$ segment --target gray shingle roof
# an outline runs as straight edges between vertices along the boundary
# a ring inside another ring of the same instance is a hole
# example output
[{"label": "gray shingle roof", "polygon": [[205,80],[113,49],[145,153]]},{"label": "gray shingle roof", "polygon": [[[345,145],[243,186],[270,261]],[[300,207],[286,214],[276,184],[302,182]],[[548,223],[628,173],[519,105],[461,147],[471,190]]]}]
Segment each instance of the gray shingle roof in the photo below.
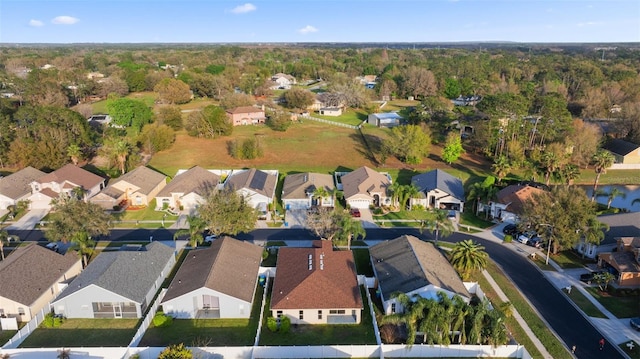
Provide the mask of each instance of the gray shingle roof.
[{"label": "gray shingle roof", "polygon": [[47,174],[32,167],[26,167],[6,177],[0,178],[0,194],[15,200],[31,193],[31,187],[30,183]]},{"label": "gray shingle roof", "polygon": [[428,172],[417,175],[412,177],[411,183],[416,185],[419,189],[420,192],[427,192],[436,189],[441,190],[451,195],[461,201],[465,200],[464,190],[462,182],[459,178],[455,177],[440,169],[436,169]]},{"label": "gray shingle roof", "polygon": [[598,216],[597,219],[601,222],[609,225],[610,227],[609,231],[604,232],[605,236],[600,245],[616,243],[616,237],[629,237],[640,236],[640,212],[630,212],[628,213],[622,213]]},{"label": "gray shingle roof", "polygon": [[77,278],[73,280],[65,290],[57,297],[56,301],[89,286],[94,285],[120,295],[137,303],[143,303],[147,294],[165,266],[174,254],[174,249],[158,242],[147,244],[144,250],[138,251],[121,251],[103,252],[91,262]]},{"label": "gray shingle roof", "polygon": [[180,193],[187,194],[192,192],[205,197],[209,192],[214,190],[218,184],[220,180],[219,176],[199,166],[194,166],[185,172],[175,176],[155,197],[170,197],[172,193]]},{"label": "gray shingle roof", "polygon": [[603,148],[613,153],[623,156],[625,156],[637,149],[640,148],[640,145],[630,142],[619,139],[612,139],[604,143]]},{"label": "gray shingle roof", "polygon": [[265,196],[269,198],[273,198],[277,182],[277,176],[268,173],[263,171],[253,168],[230,176],[225,183],[225,188],[230,188],[236,191],[245,188]]},{"label": "gray shingle roof", "polygon": [[471,297],[459,276],[445,257],[431,243],[422,241],[414,236],[404,235],[393,240],[381,242],[370,248],[370,253],[381,291],[385,299],[389,299],[394,292],[407,293],[422,288],[430,284],[467,298]]},{"label": "gray shingle roof", "polygon": [[180,267],[171,283],[165,296],[163,302],[173,299],[203,287],[211,289],[248,302],[252,302],[258,276],[259,268],[262,258],[263,249],[255,245],[228,237],[214,240],[210,248],[191,250]]},{"label": "gray shingle roof", "polygon": [[307,192],[313,193],[318,188],[324,187],[328,192],[333,190],[335,188],[332,176],[328,174],[312,173],[299,173],[286,176],[284,180],[281,199],[308,199]]},{"label": "gray shingle roof", "polygon": [[72,267],[79,262],[79,258],[71,251],[64,255],[55,252],[33,243],[26,246],[19,247],[7,256],[5,260],[0,262],[0,296],[17,302],[26,305],[31,305],[65,273]]},{"label": "gray shingle roof", "polygon": [[111,187],[118,182],[126,182],[139,188],[137,192],[142,194],[147,195],[163,181],[166,181],[166,176],[163,174],[144,166],[140,166],[135,169],[117,178],[113,179],[107,188]]}]

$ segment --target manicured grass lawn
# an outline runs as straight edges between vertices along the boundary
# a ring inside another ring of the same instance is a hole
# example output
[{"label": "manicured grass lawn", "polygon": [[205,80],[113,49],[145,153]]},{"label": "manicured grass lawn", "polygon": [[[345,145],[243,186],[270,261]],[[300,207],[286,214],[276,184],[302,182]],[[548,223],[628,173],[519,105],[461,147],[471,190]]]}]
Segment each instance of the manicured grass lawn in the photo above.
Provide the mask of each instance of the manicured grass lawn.
[{"label": "manicured grass lawn", "polygon": [[[532,260],[534,264],[535,264],[541,269],[545,271],[556,271],[555,267],[554,267],[550,264],[546,264],[546,256],[536,255],[534,259]],[[554,258],[550,258],[551,261]]]},{"label": "manicured grass lawn", "polygon": [[12,338],[17,332],[18,331],[12,330],[0,330],[0,347],[2,346]]},{"label": "manicured grass lawn", "polygon": [[406,210],[402,210],[397,212],[391,212],[378,216],[374,217],[375,220],[399,220],[425,220],[429,218],[429,212],[422,210],[414,210],[410,211]]},{"label": "manicured grass lawn", "polygon": [[602,318],[606,318],[606,316],[594,305],[578,290],[574,286],[570,293],[567,293],[565,289],[564,291],[567,295],[584,313],[591,317]]},{"label": "manicured grass lawn", "polygon": [[[320,345],[343,344],[376,344],[374,330],[368,304],[366,298],[363,287],[360,288],[364,307],[362,313],[361,324],[355,325],[292,325],[290,333],[275,333],[268,330],[264,321],[260,338],[260,345]],[[265,315],[271,315],[270,311],[265,310]],[[269,299],[266,305],[268,309],[269,306]]]},{"label": "manicured grass lawn", "polygon": [[167,346],[173,344],[183,343],[188,346],[240,346],[253,345],[257,331],[258,323],[258,318],[262,301],[263,287],[258,286],[256,292],[250,319],[175,319],[172,324],[166,327],[155,327],[153,324],[149,327],[141,341],[140,346]]},{"label": "manicured grass lawn", "polygon": [[638,316],[638,303],[640,300],[640,296],[631,296],[625,297],[617,296],[613,296],[608,293],[604,293],[596,286],[586,288],[594,298],[598,300],[603,306],[618,318],[625,318]]},{"label": "manicured grass lawn", "polygon": [[460,224],[464,225],[468,225],[484,229],[493,226],[494,224],[493,222],[487,221],[482,218],[477,216],[472,212],[463,212],[460,216]]},{"label": "manicured grass lawn", "polygon": [[[634,170],[607,170],[606,174],[602,174],[599,180],[599,185],[612,184],[631,184],[640,183],[640,171]],[[579,178],[575,180],[575,184],[582,184],[593,185],[596,174],[592,168],[585,170],[580,170],[581,174]]]},{"label": "manicured grass lawn", "polygon": [[346,124],[356,126],[360,124],[367,119],[367,114],[361,110],[357,110],[349,109],[340,116],[324,116],[314,112],[311,116],[327,120]]},{"label": "manicured grass lawn", "polygon": [[173,224],[176,221],[165,221],[165,226],[163,227],[161,222],[141,222],[137,223],[134,221],[129,221],[125,222],[112,222],[112,228],[136,228],[151,229],[155,229],[166,228]]},{"label": "manicured grass lawn", "polygon": [[371,263],[370,257],[369,250],[365,248],[357,248],[352,250],[356,267],[357,274],[362,275],[369,277],[373,277],[373,269]]},{"label": "manicured grass lawn", "polygon": [[556,262],[559,266],[565,269],[576,268],[582,268],[586,265],[591,263],[595,263],[595,261],[589,258],[581,258],[581,256],[575,252],[571,250],[562,251],[555,255],[551,254],[550,258]]},{"label": "manicured grass lawn", "polygon": [[133,337],[137,328],[139,319],[66,319],[60,327],[54,328],[38,328],[31,334],[27,338],[20,346],[26,348],[55,347],[82,347],[117,346],[127,346]]},{"label": "manicured grass lawn", "polygon": [[162,220],[163,218],[168,221],[171,220],[175,221],[179,217],[167,213],[162,211],[155,211],[155,206],[152,204],[142,209],[134,210],[126,210],[123,212],[118,214],[114,214],[115,219],[123,221],[136,220]]},{"label": "manicured grass lawn", "polygon": [[[633,359],[637,359],[640,358],[640,343],[631,340],[622,343],[618,345],[629,357]],[[627,344],[630,342],[634,343],[633,344],[633,349],[631,349]]]}]

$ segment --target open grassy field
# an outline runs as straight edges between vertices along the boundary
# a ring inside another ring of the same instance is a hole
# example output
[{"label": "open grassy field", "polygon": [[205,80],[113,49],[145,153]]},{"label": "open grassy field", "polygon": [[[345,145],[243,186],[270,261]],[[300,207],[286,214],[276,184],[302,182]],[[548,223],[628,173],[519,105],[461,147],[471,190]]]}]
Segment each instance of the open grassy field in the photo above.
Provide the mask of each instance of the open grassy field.
[{"label": "open grassy field", "polygon": [[311,116],[324,119],[331,121],[357,126],[358,125],[367,119],[367,115],[364,111],[360,110],[349,109],[340,116],[325,116],[315,113]]},{"label": "open grassy field", "polygon": [[22,343],[20,347],[29,348],[52,347],[88,347],[111,346],[127,346],[135,333],[139,319],[66,319],[60,327],[54,328],[38,328]]}]

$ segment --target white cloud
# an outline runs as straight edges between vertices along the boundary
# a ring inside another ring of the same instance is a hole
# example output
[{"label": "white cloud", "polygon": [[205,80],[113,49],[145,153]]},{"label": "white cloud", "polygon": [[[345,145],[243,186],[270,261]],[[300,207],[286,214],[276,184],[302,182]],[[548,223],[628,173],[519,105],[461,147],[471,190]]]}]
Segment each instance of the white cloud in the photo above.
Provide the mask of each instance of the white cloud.
[{"label": "white cloud", "polygon": [[240,5],[232,9],[231,12],[235,14],[242,14],[250,12],[257,10],[257,7],[254,5],[250,3],[245,3],[247,4]]},{"label": "white cloud", "polygon": [[302,34],[306,34],[311,33],[318,32],[318,29],[310,25],[308,25],[303,28],[299,29],[298,32]]},{"label": "white cloud", "polygon": [[577,26],[579,27],[592,26],[596,26],[601,25],[604,23],[600,21],[590,21],[588,22],[578,23]]},{"label": "white cloud", "polygon": [[80,20],[79,19],[69,16],[58,16],[54,18],[50,21],[54,24],[61,25],[71,25],[76,23]]},{"label": "white cloud", "polygon": [[31,19],[29,22],[29,26],[36,27],[40,27],[44,26],[44,24],[43,22],[39,20]]}]

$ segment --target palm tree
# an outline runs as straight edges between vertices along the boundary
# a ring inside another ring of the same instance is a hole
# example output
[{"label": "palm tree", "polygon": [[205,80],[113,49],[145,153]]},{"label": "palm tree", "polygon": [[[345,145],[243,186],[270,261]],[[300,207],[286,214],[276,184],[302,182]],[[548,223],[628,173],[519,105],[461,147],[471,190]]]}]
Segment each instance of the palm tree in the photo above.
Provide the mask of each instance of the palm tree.
[{"label": "palm tree", "polygon": [[313,197],[314,199],[318,199],[318,206],[321,206],[323,202],[324,198],[328,198],[330,194],[324,186],[323,186],[316,188],[313,193]]},{"label": "palm tree", "polygon": [[592,162],[596,175],[594,183],[593,192],[591,200],[594,201],[595,199],[597,188],[601,174],[606,173],[607,168],[611,167],[615,160],[614,156],[610,152],[603,149],[599,149],[592,157]]},{"label": "palm tree", "polygon": [[574,180],[580,177],[580,171],[579,167],[573,164],[567,164],[567,165],[563,167],[560,174],[562,179],[563,179],[567,187],[573,185]]},{"label": "palm tree", "polygon": [[131,152],[132,148],[128,141],[123,138],[115,138],[113,137],[106,140],[104,145],[102,149],[106,154],[109,157],[117,162],[118,167],[122,174],[126,174],[126,163],[127,159]]},{"label": "palm tree", "polygon": [[488,301],[489,300],[485,299],[472,308],[471,315],[471,320],[468,338],[470,343],[475,344],[482,344],[482,334],[484,330],[485,322],[485,315],[489,312],[488,305]]},{"label": "palm tree", "polygon": [[551,175],[555,173],[560,165],[562,160],[555,151],[547,151],[542,154],[541,159],[541,163],[545,171],[545,182],[547,186],[550,184]]},{"label": "palm tree", "polygon": [[503,178],[508,174],[511,169],[511,165],[507,157],[503,155],[501,155],[496,159],[494,164],[492,165],[492,169],[496,175],[497,179],[498,177],[498,182],[501,183]]},{"label": "palm tree", "polygon": [[17,242],[20,242],[19,237],[15,236],[11,236],[6,230],[2,229],[1,231],[0,229],[0,255],[2,260],[6,259],[5,258],[4,247],[5,245],[9,245],[12,239]]},{"label": "palm tree", "polygon": [[72,144],[68,146],[67,150],[67,154],[71,159],[72,163],[77,166],[78,163],[82,155],[82,152],[80,147],[76,144]]},{"label": "palm tree", "polygon": [[76,233],[71,240],[72,244],[71,249],[76,250],[82,258],[83,262],[83,268],[86,268],[88,264],[88,259],[94,252],[96,243],[86,232],[82,231]]},{"label": "palm tree", "polygon": [[619,197],[623,199],[626,199],[626,193],[622,191],[616,187],[612,187],[608,194],[607,195],[607,209],[610,209],[612,201],[616,198]]},{"label": "palm tree", "polygon": [[440,233],[444,237],[448,236],[454,232],[455,230],[454,226],[452,222],[448,217],[448,214],[446,210],[438,209],[434,209],[430,211],[429,217],[430,217],[427,221],[427,227],[431,229],[435,232],[435,242],[437,246]]},{"label": "palm tree", "polygon": [[429,301],[417,295],[410,297],[404,293],[397,292],[391,295],[391,298],[396,300],[396,301],[403,309],[402,313],[395,313],[383,316],[380,321],[381,324],[393,324],[395,325],[404,324],[407,330],[407,339],[406,344],[411,347],[415,342],[416,334],[425,313],[424,309]]},{"label": "palm tree", "polygon": [[450,253],[450,261],[452,265],[461,275],[464,280],[468,279],[471,273],[476,270],[482,270],[486,267],[488,259],[488,255],[484,250],[483,246],[469,239],[457,243]]},{"label": "palm tree", "polygon": [[356,239],[356,241],[359,237],[366,238],[366,231],[362,225],[362,221],[358,220],[354,220],[349,214],[345,214],[340,216],[339,221],[339,227],[337,235],[334,237],[337,239],[347,239],[347,250],[350,250],[350,246],[352,239]]},{"label": "palm tree", "polygon": [[394,182],[387,188],[388,192],[390,192],[392,204],[395,204],[401,195],[404,188],[403,189],[404,186],[399,183],[398,181]]},{"label": "palm tree", "polygon": [[[603,240],[605,236],[604,232],[609,230],[609,225],[601,222],[597,220],[597,218],[593,217],[588,219],[585,228],[583,228],[582,232],[585,243],[588,246],[592,244],[597,246]],[[587,247],[582,250],[582,257],[584,258]]]},{"label": "palm tree", "polygon": [[402,189],[400,197],[400,209],[403,210],[406,208],[407,201],[409,201],[409,207],[411,207],[410,199],[417,195],[419,191],[418,187],[414,184],[409,184],[411,185],[406,185],[402,186]]},{"label": "palm tree", "polygon": [[484,183],[480,182],[474,182],[469,188],[467,196],[467,199],[475,201],[475,211],[476,217],[478,214],[481,200],[484,198],[487,191],[487,187],[485,187]]},{"label": "palm tree", "polygon": [[187,221],[189,225],[189,229],[181,229],[175,232],[174,237],[174,241],[181,237],[185,236],[189,236],[189,247],[196,248],[200,244],[202,244],[204,238],[202,234],[206,227],[206,222],[198,216],[187,215]]}]

